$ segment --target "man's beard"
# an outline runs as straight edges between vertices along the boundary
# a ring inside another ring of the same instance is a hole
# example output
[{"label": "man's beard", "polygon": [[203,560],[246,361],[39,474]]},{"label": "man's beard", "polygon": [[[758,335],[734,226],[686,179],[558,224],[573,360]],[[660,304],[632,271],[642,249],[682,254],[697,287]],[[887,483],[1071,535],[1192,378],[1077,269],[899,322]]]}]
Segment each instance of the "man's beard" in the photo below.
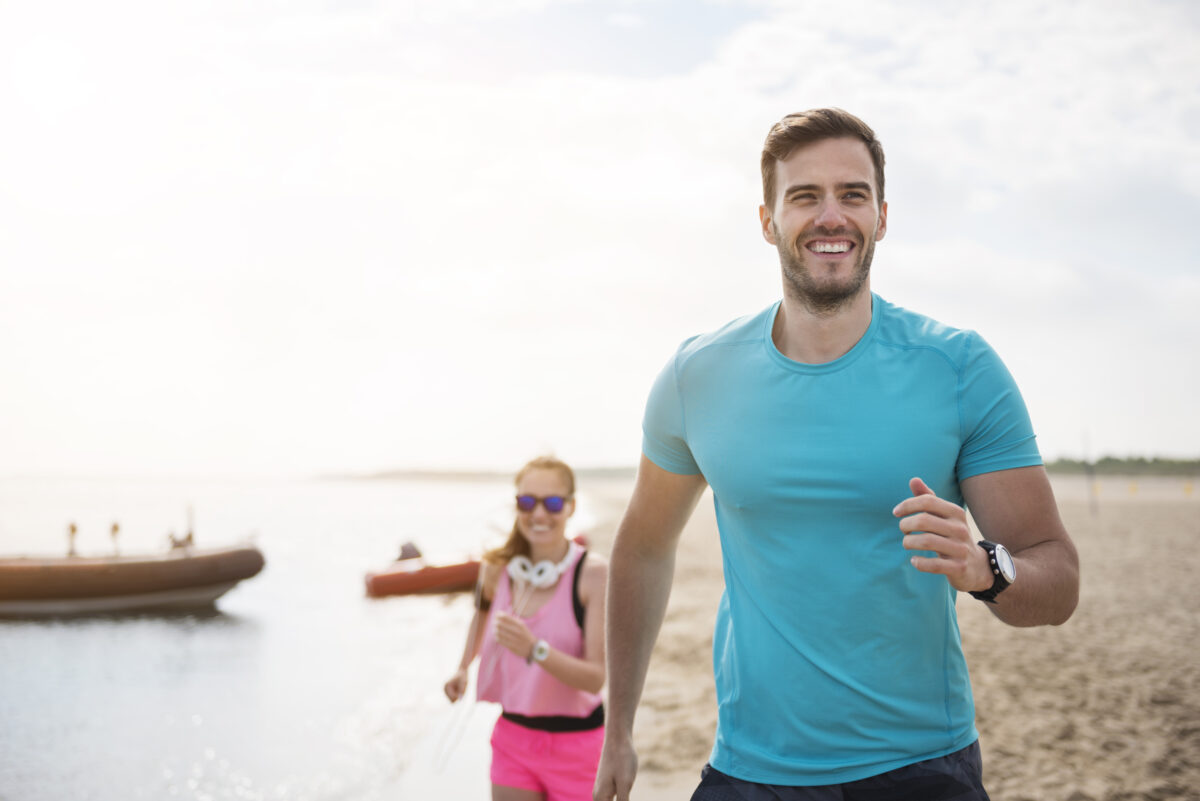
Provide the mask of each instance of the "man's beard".
[{"label": "man's beard", "polygon": [[801,303],[813,314],[824,316],[833,314],[859,295],[868,281],[875,243],[873,236],[867,242],[847,231],[837,231],[823,235],[845,237],[855,242],[858,254],[852,273],[844,280],[835,279],[819,280],[814,277],[806,261],[807,251],[796,242],[809,237],[808,231],[789,243],[781,237],[778,228],[774,228],[784,281],[785,294]]}]

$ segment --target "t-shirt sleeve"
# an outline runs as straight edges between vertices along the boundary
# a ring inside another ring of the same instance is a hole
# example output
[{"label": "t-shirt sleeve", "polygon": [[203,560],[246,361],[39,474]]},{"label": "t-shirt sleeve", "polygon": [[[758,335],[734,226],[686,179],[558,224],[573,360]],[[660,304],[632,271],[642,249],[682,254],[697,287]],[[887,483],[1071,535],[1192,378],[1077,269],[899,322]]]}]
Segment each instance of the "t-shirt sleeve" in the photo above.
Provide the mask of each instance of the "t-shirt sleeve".
[{"label": "t-shirt sleeve", "polygon": [[701,472],[686,440],[684,412],[677,374],[678,352],[668,362],[656,378],[647,401],[643,422],[643,453],[659,467],[676,474],[693,475]]},{"label": "t-shirt sleeve", "polygon": [[959,379],[959,409],[963,440],[956,470],[959,481],[971,476],[995,471],[1043,464],[1025,403],[1013,378],[995,351],[977,334],[971,334],[964,366]]}]

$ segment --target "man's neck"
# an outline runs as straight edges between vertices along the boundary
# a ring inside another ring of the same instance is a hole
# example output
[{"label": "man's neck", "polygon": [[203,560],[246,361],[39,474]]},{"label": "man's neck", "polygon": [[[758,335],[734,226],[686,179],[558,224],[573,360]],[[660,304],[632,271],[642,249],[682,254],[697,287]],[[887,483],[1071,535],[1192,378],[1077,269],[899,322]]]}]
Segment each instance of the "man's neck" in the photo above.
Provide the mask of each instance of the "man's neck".
[{"label": "man's neck", "polygon": [[783,355],[794,361],[806,364],[820,364],[835,361],[853,348],[865,333],[870,324],[872,315],[872,296],[868,285],[864,285],[861,291],[842,306],[831,312],[815,312],[805,306],[799,299],[789,298],[786,292],[773,326],[772,337],[775,345]]}]

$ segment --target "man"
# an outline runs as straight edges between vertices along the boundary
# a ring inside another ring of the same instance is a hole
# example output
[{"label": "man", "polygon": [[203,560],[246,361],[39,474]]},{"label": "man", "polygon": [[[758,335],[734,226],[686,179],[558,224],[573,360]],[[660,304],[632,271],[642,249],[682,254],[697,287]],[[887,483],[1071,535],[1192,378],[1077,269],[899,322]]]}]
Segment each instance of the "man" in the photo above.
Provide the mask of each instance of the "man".
[{"label": "man", "polygon": [[[631,742],[634,715],[670,590],[676,542],[706,485],[712,486],[726,582],[716,621],[713,656],[718,701],[717,739],[692,800],[985,799],[971,692],[955,614],[957,592],[972,592],[1010,626],[1061,624],[1072,614],[1078,598],[1078,557],[1059,516],[1023,401],[1004,364],[981,338],[891,305],[869,291],[873,250],[887,231],[883,149],[866,123],[839,109],[819,109],[787,116],[771,129],[761,157],[765,200],[759,211],[763,236],[779,253],[784,289],[781,302],[712,333],[686,340],[659,376],[648,399],[639,476],[612,551],[608,608],[609,718],[594,799],[628,799],[638,762]],[[985,541],[974,542],[964,509],[968,507]]]}]

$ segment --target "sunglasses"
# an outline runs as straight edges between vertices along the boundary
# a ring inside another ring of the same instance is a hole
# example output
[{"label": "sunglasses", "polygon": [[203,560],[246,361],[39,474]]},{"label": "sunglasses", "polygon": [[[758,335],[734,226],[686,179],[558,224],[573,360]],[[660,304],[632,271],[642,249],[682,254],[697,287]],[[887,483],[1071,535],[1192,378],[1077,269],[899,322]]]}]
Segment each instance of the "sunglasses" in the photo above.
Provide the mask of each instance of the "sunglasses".
[{"label": "sunglasses", "polygon": [[525,494],[516,496],[516,504],[518,509],[524,512],[530,512],[535,510],[539,502],[543,505],[547,512],[552,513],[560,513],[564,508],[569,496],[552,495],[544,497],[540,497],[532,495]]}]

